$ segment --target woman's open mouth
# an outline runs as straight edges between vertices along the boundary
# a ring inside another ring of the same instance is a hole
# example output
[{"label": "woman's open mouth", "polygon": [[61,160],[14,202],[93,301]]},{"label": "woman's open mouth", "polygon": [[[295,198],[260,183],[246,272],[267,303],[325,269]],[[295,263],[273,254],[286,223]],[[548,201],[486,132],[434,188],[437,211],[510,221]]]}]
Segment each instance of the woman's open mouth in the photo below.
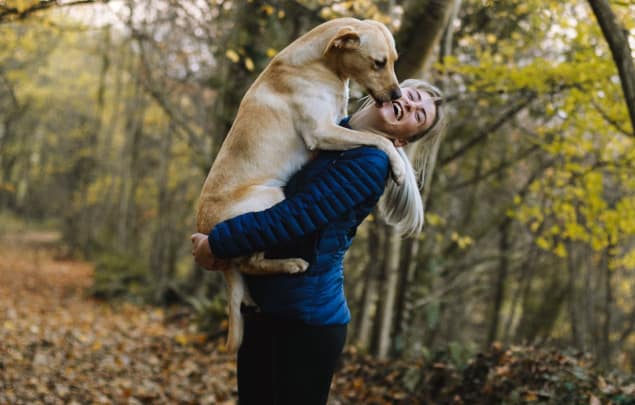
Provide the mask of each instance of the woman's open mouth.
[{"label": "woman's open mouth", "polygon": [[393,101],[393,109],[397,120],[401,120],[403,116],[403,107],[397,102]]}]

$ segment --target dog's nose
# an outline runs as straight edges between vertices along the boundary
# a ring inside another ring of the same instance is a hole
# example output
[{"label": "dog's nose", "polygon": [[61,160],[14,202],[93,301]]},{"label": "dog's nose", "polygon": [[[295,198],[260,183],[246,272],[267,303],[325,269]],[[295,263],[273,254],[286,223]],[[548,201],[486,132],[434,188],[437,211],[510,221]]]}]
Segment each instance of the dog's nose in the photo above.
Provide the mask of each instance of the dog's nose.
[{"label": "dog's nose", "polygon": [[394,89],[393,89],[390,94],[391,100],[396,100],[402,97],[401,89],[398,87]]}]

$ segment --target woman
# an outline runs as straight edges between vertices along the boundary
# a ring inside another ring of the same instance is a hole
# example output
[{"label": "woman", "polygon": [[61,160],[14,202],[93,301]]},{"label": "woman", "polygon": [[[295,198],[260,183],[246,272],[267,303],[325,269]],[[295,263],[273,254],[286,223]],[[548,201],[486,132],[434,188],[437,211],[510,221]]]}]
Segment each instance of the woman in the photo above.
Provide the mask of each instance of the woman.
[{"label": "woman", "polygon": [[249,291],[257,306],[243,308],[245,322],[243,343],[238,353],[238,390],[240,404],[325,404],[336,363],[343,349],[350,315],[344,294],[342,261],[358,226],[385,194],[380,205],[389,222],[396,224],[404,234],[418,233],[423,223],[423,209],[415,175],[401,147],[420,139],[422,161],[419,180],[423,182],[423,174],[429,175],[434,163],[431,156],[438,147],[445,121],[439,90],[423,81],[410,79],[401,84],[402,98],[378,107],[369,99],[350,118],[340,123],[356,130],[371,131],[391,139],[400,152],[408,170],[405,183],[401,186],[387,180],[390,168],[386,153],[371,147],[362,147],[342,152],[322,151],[289,181],[285,189],[286,200],[264,211],[244,214],[216,225],[209,235],[192,234],[193,254],[200,265],[209,269],[219,268],[223,259],[249,255],[261,251],[271,258],[301,257],[310,263],[309,269],[303,274],[266,276],[244,275]]}]

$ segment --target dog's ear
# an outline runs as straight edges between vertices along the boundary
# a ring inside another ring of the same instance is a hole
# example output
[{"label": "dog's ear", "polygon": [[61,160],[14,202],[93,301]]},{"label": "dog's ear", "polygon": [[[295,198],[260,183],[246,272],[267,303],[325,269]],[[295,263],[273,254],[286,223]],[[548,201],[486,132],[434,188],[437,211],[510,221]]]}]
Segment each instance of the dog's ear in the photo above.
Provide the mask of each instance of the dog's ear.
[{"label": "dog's ear", "polygon": [[351,50],[358,49],[360,45],[360,38],[358,33],[351,27],[344,27],[338,31],[338,32],[329,42],[326,48],[324,53],[325,53],[334,48],[339,49],[344,49]]}]

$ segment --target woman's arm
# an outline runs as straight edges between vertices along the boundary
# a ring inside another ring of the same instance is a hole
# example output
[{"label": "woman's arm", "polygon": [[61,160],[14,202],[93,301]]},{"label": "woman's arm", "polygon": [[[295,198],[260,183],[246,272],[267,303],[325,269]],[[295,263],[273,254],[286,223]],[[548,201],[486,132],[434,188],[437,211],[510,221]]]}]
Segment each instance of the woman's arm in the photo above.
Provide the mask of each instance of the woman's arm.
[{"label": "woman's arm", "polygon": [[383,192],[389,169],[389,162],[385,153],[373,148],[364,148],[363,154],[347,159],[337,160],[307,185],[304,190],[264,211],[247,213],[217,224],[209,234],[209,244],[214,256],[221,259],[245,256],[283,244],[318,230],[333,220],[371,198],[377,200]]}]

